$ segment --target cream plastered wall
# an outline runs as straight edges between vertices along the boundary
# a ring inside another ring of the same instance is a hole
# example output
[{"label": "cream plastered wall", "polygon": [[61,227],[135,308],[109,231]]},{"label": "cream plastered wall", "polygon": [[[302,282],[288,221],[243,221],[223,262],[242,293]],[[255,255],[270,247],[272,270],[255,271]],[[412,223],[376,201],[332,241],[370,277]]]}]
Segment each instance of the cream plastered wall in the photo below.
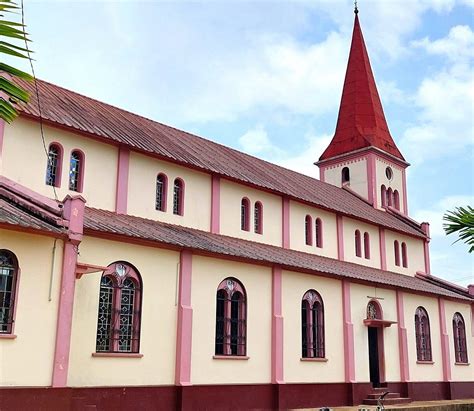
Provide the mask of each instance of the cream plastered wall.
[{"label": "cream plastered wall", "polygon": [[[137,153],[131,152],[130,157],[128,195],[128,214],[209,231],[211,215],[211,176],[197,171]],[[156,196],[156,180],[159,173],[164,173],[168,179],[166,212],[155,210]],[[173,214],[173,188],[175,178],[181,178],[185,183],[184,204],[184,216]]]},{"label": "cream plastered wall", "polygon": [[[198,256],[193,256],[192,292],[193,324],[191,375],[192,384],[269,383],[271,378],[271,326],[272,294],[272,276],[270,268]],[[216,294],[218,285],[227,277],[233,277],[239,280],[246,290],[247,312],[247,352],[248,360],[214,359],[215,349]]]},{"label": "cream plastered wall", "polygon": [[[416,274],[417,271],[425,272],[424,253],[424,247],[423,240],[403,235],[386,229],[385,232],[385,236],[386,258],[387,270],[396,272],[412,276]],[[402,242],[405,242],[407,247],[407,258],[408,266],[406,269],[402,264],[402,257],[401,246]],[[396,239],[399,243],[400,255],[400,266],[395,266],[395,259],[394,242]]]},{"label": "cream plastered wall", "polygon": [[174,383],[176,328],[176,288],[178,271],[179,253],[167,250],[98,239],[86,236],[80,246],[79,262],[105,266],[119,260],[125,261],[135,266],[141,276],[143,285],[140,342],[140,352],[143,358],[113,358],[91,357],[96,349],[96,335],[99,291],[102,272],[85,275],[76,282],[68,386],[82,386],[153,385]]},{"label": "cream plastered wall", "polygon": [[[53,252],[54,238],[5,230],[0,230],[0,249],[6,249],[14,253],[18,260],[20,271],[18,294],[15,300],[16,310],[14,333],[17,337],[13,339],[0,339],[0,386],[47,386],[51,384],[56,332],[59,290],[62,262],[63,244],[62,240],[57,241],[53,268]],[[51,286],[51,301],[49,301]]]},{"label": "cream plastered wall", "polygon": [[[290,247],[296,250],[325,256],[333,258],[337,258],[337,234],[336,215],[332,213],[294,201],[290,201]],[[312,231],[313,245],[306,245],[305,228],[305,221],[306,215],[312,216]],[[315,222],[318,217],[322,220],[323,248],[316,247],[315,226]]]},{"label": "cream plastered wall", "polygon": [[[407,331],[407,335],[408,353],[410,376],[411,381],[443,381],[442,359],[440,329],[438,302],[437,298],[419,295],[404,293],[404,302],[405,324]],[[417,364],[417,357],[415,327],[415,313],[418,306],[422,306],[428,313],[430,325],[430,333],[433,364]]]},{"label": "cream plastered wall", "polygon": [[[282,272],[282,310],[284,326],[284,381],[290,383],[305,383],[340,382],[344,381],[344,358],[342,308],[342,294],[340,281],[317,276],[287,271]],[[301,361],[302,353],[301,303],[303,295],[310,289],[314,289],[320,294],[324,304],[325,342],[325,356],[328,362]]]},{"label": "cream plastered wall", "polygon": [[[258,242],[270,244],[278,246],[282,246],[282,201],[281,197],[262,191],[221,179],[220,188],[220,230],[221,234],[232,236]],[[243,197],[247,197],[250,201],[250,231],[241,230],[241,202]],[[254,233],[254,208],[257,201],[261,202],[263,206],[263,234]]]},{"label": "cream plastered wall", "polygon": [[332,166],[325,169],[325,182],[341,187],[342,182],[341,174],[344,167],[348,167],[350,172],[350,183],[347,185],[355,192],[367,199],[368,197],[367,168],[367,162],[365,158],[341,162],[343,163]]},{"label": "cream plastered wall", "polygon": [[[344,252],[344,260],[347,261],[363,265],[379,268],[381,267],[380,256],[379,230],[377,226],[371,225],[360,221],[345,217],[343,217]],[[355,232],[358,228],[361,234],[361,257],[356,257],[355,244]],[[370,259],[365,258],[364,247],[364,233],[369,232],[370,246]]]},{"label": "cream plastered wall", "polygon": [[[363,324],[363,320],[367,318],[367,305],[373,297],[377,297],[377,300],[381,306],[384,320],[393,321],[397,321],[396,291],[391,290],[351,283],[350,287],[351,305],[352,321],[354,328],[355,375],[358,382],[363,382],[370,381],[369,366],[368,333],[368,327]],[[385,373],[386,381],[400,381],[400,376],[398,334],[397,324],[394,324],[389,327],[383,328]]]},{"label": "cream plastered wall", "polygon": [[[60,143],[63,149],[61,180],[61,187],[56,188],[57,195],[60,201],[68,194],[78,194],[68,189],[69,165],[71,152],[75,149],[82,150],[85,156],[85,161],[83,190],[81,194],[87,201],[87,206],[111,210],[115,210],[115,203],[117,172],[117,163],[118,151],[116,147],[93,140],[83,136],[48,126],[44,126],[44,132],[46,147],[53,142]],[[20,117],[11,125],[6,125],[4,137],[2,157],[1,174],[43,195],[54,198],[53,187],[45,184],[47,159],[43,145],[39,126],[37,122],[24,119]]]},{"label": "cream plastered wall", "polygon": [[[474,337],[471,331],[471,324],[472,320],[471,315],[471,310],[470,305],[452,301],[445,300],[445,307],[446,325],[449,338],[448,340],[449,344],[451,371],[451,376],[453,381],[474,381],[474,370],[473,359],[474,354],[473,350],[474,344]],[[455,313],[459,312],[461,314],[464,320],[466,335],[466,339],[468,358],[468,365],[455,365],[455,358],[453,328],[453,318]]]},{"label": "cream plastered wall", "polygon": [[[383,184],[387,189],[392,188],[393,191],[397,190],[399,194],[400,204],[400,211],[404,212],[404,203],[403,180],[403,172],[402,168],[392,163],[378,157],[376,159],[376,166],[377,204],[380,209],[382,203],[381,196],[381,188]],[[386,168],[388,167],[392,168],[393,176],[392,180],[389,180],[386,175]]]}]

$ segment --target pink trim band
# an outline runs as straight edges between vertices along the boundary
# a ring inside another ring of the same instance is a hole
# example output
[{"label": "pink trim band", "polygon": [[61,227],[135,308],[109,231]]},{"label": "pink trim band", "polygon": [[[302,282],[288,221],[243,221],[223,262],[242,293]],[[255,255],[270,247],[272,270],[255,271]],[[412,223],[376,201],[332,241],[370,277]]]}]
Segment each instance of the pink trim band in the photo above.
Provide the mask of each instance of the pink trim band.
[{"label": "pink trim band", "polygon": [[379,227],[379,236],[380,256],[380,260],[381,270],[387,270],[386,251],[386,250],[385,229],[383,227]]},{"label": "pink trim band", "polygon": [[211,358],[218,360],[249,360],[250,357],[246,356],[228,355],[215,355]]},{"label": "pink trim band", "polygon": [[402,187],[403,195],[403,213],[406,215],[408,215],[408,210],[407,191],[406,174],[406,170],[405,167],[402,171],[402,179],[403,189]]},{"label": "pink trim band", "polygon": [[272,349],[271,353],[272,357],[271,378],[272,383],[276,384],[280,384],[284,383],[283,347],[283,335],[284,331],[283,327],[282,304],[282,271],[281,267],[274,266],[272,270]]},{"label": "pink trim band", "polygon": [[130,160],[130,150],[121,146],[119,149],[117,167],[116,203],[116,212],[119,214],[127,214],[128,192],[129,166]]},{"label": "pink trim band", "polygon": [[343,222],[343,217],[337,213],[336,217],[337,229],[337,240],[338,254],[338,258],[339,260],[344,261],[344,243]]},{"label": "pink trim band", "polygon": [[425,222],[421,223],[421,227],[424,233],[425,233],[427,237],[428,238],[424,240],[424,257],[425,273],[429,275],[431,274],[430,265],[429,243],[430,239],[430,230],[429,223]]},{"label": "pink trim band", "polygon": [[282,247],[288,249],[290,248],[290,202],[289,198],[285,197],[282,197]]},{"label": "pink trim band", "polygon": [[0,334],[0,339],[16,339],[17,337],[17,335],[15,334]]},{"label": "pink trim band", "polygon": [[343,315],[343,329],[344,347],[345,369],[345,382],[355,382],[355,367],[354,344],[354,334],[353,325],[351,321],[351,308],[350,283],[346,280],[342,280],[342,293]]},{"label": "pink trim band", "polygon": [[211,233],[218,234],[220,233],[220,177],[216,175],[212,175],[211,186]]},{"label": "pink trim band", "polygon": [[404,296],[403,292],[396,290],[397,308],[398,335],[399,347],[399,353],[400,375],[400,379],[402,382],[406,382],[410,380],[409,367],[408,353],[407,332],[405,325],[404,308]]},{"label": "pink trim band", "polygon": [[192,338],[192,322],[193,310],[191,304],[192,259],[192,253],[188,250],[183,250],[180,255],[178,308],[177,327],[176,359],[175,370],[175,385],[191,385],[191,360]]},{"label": "pink trim band", "polygon": [[121,353],[111,352],[95,352],[90,355],[93,357],[103,357],[108,358],[106,357],[119,358],[142,358],[144,354],[136,353],[129,353],[125,352]]},{"label": "pink trim band", "polygon": [[367,169],[368,191],[368,200],[376,209],[378,206],[377,198],[376,179],[376,169],[375,154],[369,153],[367,156]]},{"label": "pink trim band", "polygon": [[441,334],[441,349],[442,353],[443,373],[443,377],[444,381],[451,381],[450,353],[449,350],[449,336],[447,330],[446,323],[445,308],[444,299],[438,298],[439,317]]}]

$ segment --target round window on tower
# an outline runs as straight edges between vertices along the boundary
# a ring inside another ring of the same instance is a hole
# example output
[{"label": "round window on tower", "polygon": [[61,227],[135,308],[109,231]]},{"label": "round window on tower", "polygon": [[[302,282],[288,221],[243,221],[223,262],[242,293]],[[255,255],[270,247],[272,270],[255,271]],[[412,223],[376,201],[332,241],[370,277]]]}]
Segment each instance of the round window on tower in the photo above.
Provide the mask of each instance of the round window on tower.
[{"label": "round window on tower", "polygon": [[391,181],[393,178],[393,169],[392,171],[391,167],[387,167],[385,171],[385,172],[387,179]]}]

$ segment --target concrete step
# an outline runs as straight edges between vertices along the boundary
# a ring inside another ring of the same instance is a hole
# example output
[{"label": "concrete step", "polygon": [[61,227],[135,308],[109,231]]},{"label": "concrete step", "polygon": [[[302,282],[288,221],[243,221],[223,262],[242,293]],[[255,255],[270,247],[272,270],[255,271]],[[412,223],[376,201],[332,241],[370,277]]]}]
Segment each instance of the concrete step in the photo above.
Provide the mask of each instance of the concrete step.
[{"label": "concrete step", "polygon": [[[411,402],[411,398],[405,398],[400,397],[396,398],[386,398],[383,403],[386,405],[405,404]],[[377,405],[377,399],[370,399],[368,398],[363,401],[363,404],[368,405]]]},{"label": "concrete step", "polygon": [[[378,392],[376,393],[372,393],[368,395],[367,399],[378,399],[384,393],[382,392]],[[391,392],[385,396],[385,399],[394,398],[400,398],[400,394],[399,393]]]}]

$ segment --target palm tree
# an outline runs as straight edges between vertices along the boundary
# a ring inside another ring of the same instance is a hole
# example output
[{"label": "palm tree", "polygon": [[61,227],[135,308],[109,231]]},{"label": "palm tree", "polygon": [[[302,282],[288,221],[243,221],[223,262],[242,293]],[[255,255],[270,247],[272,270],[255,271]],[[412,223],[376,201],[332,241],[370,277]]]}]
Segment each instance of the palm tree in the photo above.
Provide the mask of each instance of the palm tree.
[{"label": "palm tree", "polygon": [[463,240],[469,247],[470,245],[469,253],[474,252],[474,209],[470,206],[464,207],[456,207],[454,211],[447,211],[443,218],[443,220],[448,222],[443,224],[443,227],[447,235],[454,233],[458,233],[459,238],[455,241]]},{"label": "palm tree", "polygon": [[[20,9],[16,3],[12,0],[0,0],[0,52],[7,55],[24,59],[29,59],[28,39],[28,35],[25,31],[25,27],[23,23],[19,23],[5,19],[5,14],[14,12]],[[20,101],[27,103],[29,100],[29,93],[17,85],[13,81],[15,77],[30,81],[34,78],[29,74],[4,63],[0,62],[0,118],[10,123],[15,119],[18,113],[12,103]],[[11,43],[11,41],[24,42],[25,48]]]}]

